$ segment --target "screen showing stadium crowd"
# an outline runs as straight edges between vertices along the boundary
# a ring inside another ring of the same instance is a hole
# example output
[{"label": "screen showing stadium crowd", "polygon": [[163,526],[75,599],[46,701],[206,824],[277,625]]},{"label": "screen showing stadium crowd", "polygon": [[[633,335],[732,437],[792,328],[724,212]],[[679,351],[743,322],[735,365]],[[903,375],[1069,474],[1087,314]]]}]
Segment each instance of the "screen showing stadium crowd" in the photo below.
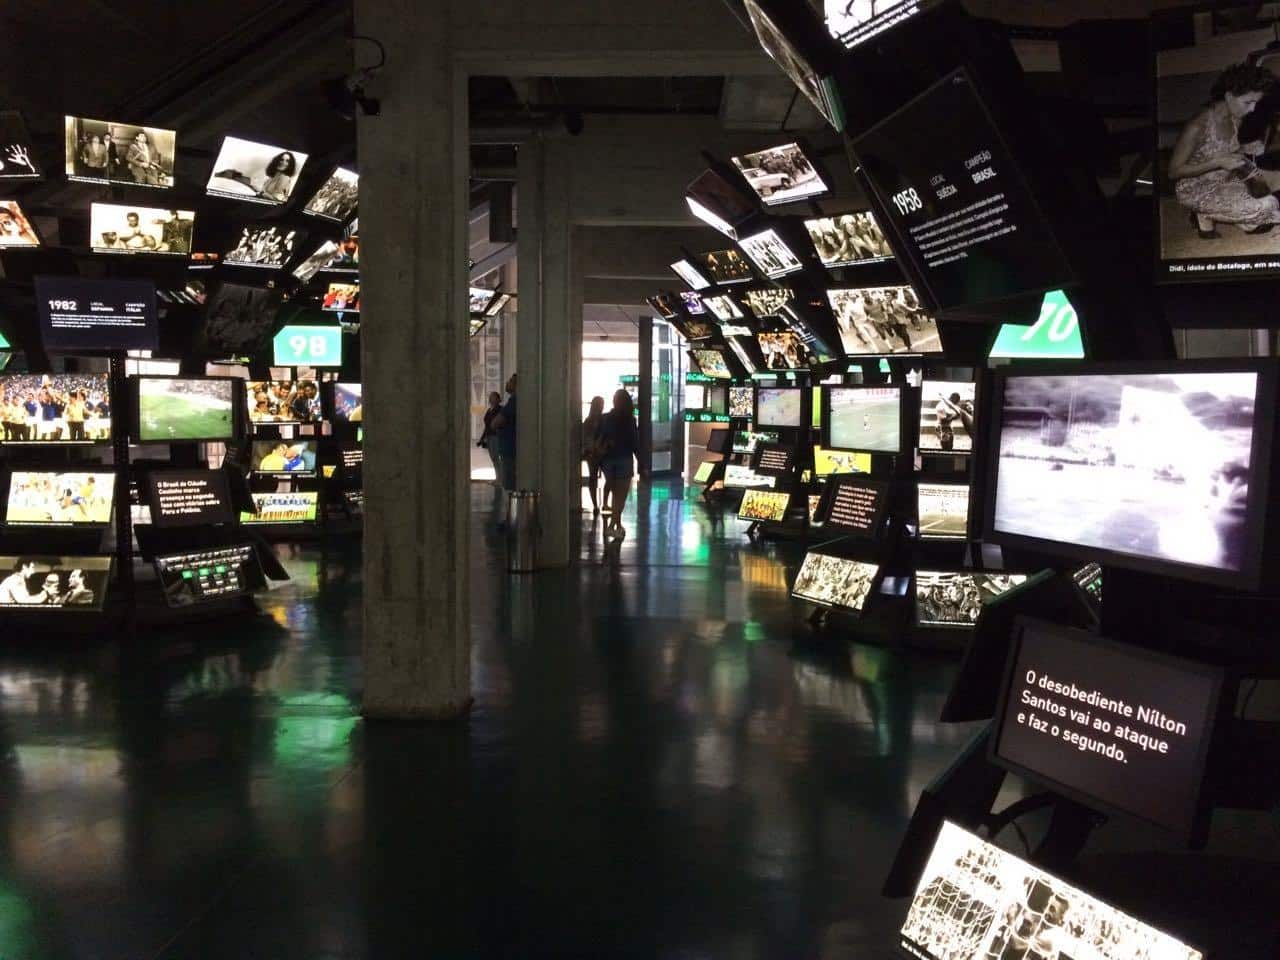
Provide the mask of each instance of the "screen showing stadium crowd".
[{"label": "screen showing stadium crowd", "polygon": [[78,373],[74,374],[13,374],[0,376],[0,424],[3,428],[0,441],[14,443],[58,442],[75,443],[109,440],[111,431],[110,417],[111,405],[108,376],[104,374]]}]

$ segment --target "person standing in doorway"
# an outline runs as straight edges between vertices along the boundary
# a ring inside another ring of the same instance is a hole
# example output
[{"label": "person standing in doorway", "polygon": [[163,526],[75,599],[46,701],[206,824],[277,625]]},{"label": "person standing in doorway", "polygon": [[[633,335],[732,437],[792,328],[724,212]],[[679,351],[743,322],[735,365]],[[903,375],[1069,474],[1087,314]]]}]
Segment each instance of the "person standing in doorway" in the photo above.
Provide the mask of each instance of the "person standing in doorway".
[{"label": "person standing in doorway", "polygon": [[606,494],[612,513],[605,531],[606,538],[623,539],[626,534],[621,519],[634,475],[633,460],[637,460],[639,439],[633,402],[627,390],[618,389],[613,396],[613,409],[603,417],[600,430],[601,467],[606,487]]},{"label": "person standing in doorway", "polygon": [[588,414],[582,424],[582,459],[586,462],[588,470],[588,488],[594,516],[601,512],[598,498],[601,464],[599,435],[603,419],[604,399],[600,396],[594,396],[591,401]]},{"label": "person standing in doorway", "polygon": [[510,398],[493,419],[492,424],[497,433],[499,460],[501,464],[501,482],[504,489],[510,492],[516,489],[517,421],[518,414],[516,393],[517,387],[517,374],[513,373],[504,387]]},{"label": "person standing in doorway", "polygon": [[493,487],[502,487],[502,471],[498,439],[493,423],[500,413],[501,409],[501,394],[494,390],[488,396],[488,407],[484,414],[484,429],[478,442],[479,446],[486,448],[495,472],[495,478],[492,482]]}]

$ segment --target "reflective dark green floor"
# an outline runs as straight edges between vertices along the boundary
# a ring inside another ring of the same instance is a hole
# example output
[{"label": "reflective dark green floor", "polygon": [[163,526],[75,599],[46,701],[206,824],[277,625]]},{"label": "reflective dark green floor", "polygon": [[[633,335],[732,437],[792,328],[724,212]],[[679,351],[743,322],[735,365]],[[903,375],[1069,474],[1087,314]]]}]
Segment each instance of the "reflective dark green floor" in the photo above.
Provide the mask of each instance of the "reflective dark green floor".
[{"label": "reflective dark green floor", "polygon": [[469,721],[444,728],[361,722],[358,552],[280,548],[294,583],[262,598],[260,619],[159,638],[144,651],[103,644],[87,655],[30,640],[0,664],[0,958],[468,958],[473,957],[888,958],[905,904],[880,900],[877,891],[915,797],[970,733],[933,724],[952,668],[947,660],[846,644],[816,645],[786,594],[801,552],[748,545],[736,520],[719,521],[671,493],[648,496],[628,513],[629,537],[616,554],[604,555],[586,514],[582,565],[531,577],[508,577],[487,511],[491,490],[474,485],[475,709]]}]

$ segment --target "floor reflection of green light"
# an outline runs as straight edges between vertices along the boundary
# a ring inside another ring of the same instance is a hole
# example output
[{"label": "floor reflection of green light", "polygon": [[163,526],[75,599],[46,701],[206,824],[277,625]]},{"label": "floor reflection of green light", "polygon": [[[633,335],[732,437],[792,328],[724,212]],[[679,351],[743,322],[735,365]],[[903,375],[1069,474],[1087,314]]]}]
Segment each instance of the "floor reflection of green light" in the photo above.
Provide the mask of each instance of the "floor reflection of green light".
[{"label": "floor reflection of green light", "polygon": [[748,620],[743,623],[743,632],[744,640],[749,643],[754,643],[762,641],[766,639],[766,633],[763,623]]},{"label": "floor reflection of green light", "polygon": [[37,940],[35,928],[35,914],[27,898],[5,883],[0,883],[0,952],[1,957],[24,957],[37,955]]},{"label": "floor reflection of green light", "polygon": [[346,766],[351,760],[351,736],[359,719],[350,700],[339,693],[310,693],[285,697],[281,704],[281,715],[277,718],[274,738],[276,762],[288,767],[324,770]]}]

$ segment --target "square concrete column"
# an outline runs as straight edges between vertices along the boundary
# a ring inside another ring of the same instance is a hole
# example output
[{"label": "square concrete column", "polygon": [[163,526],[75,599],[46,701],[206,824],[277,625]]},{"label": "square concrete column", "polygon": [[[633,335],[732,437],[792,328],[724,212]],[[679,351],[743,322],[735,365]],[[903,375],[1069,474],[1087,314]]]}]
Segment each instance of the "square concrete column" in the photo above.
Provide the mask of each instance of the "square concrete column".
[{"label": "square concrete column", "polygon": [[543,533],[538,556],[539,567],[565,566],[571,561],[580,500],[580,454],[582,326],[582,280],[571,217],[573,158],[569,142],[535,139],[520,145],[518,161],[518,327],[517,348],[519,380],[517,486],[539,491]]},{"label": "square concrete column", "polygon": [[[364,709],[366,716],[404,719],[454,716],[466,710],[470,700],[469,572],[469,514],[467,240],[468,124],[465,76],[457,70],[449,47],[450,3],[445,0],[355,0],[356,33],[374,37],[386,46],[386,63],[369,90],[381,100],[381,116],[359,118],[362,315],[362,369],[364,420]],[[357,64],[371,62],[375,51],[356,41]]]}]

